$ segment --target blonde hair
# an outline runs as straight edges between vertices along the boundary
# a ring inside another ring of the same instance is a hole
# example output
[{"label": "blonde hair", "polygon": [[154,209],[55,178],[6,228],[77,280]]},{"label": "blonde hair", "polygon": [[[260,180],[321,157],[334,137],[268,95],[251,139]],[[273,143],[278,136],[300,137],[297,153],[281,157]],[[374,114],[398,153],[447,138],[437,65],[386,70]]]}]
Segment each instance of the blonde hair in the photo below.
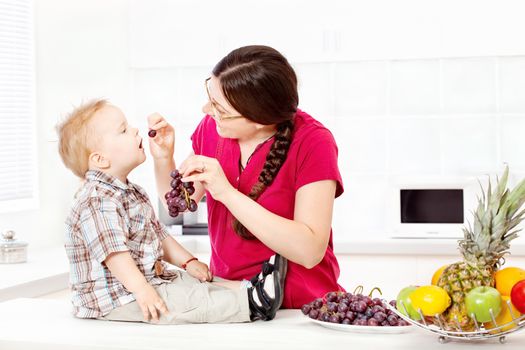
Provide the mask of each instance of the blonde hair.
[{"label": "blonde hair", "polygon": [[88,125],[89,122],[96,112],[109,104],[108,100],[102,99],[95,99],[82,104],[76,108],[66,116],[65,120],[58,124],[56,128],[59,138],[59,153],[64,164],[68,168],[78,177],[83,178],[89,167],[89,156],[91,152],[90,146],[91,140],[89,139],[90,133]]}]

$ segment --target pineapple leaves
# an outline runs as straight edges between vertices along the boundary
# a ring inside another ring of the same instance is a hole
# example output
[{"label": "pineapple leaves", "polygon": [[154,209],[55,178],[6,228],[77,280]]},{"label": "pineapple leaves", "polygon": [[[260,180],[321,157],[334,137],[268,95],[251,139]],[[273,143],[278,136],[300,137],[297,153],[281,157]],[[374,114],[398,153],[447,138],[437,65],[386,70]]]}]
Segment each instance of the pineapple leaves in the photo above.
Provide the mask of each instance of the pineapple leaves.
[{"label": "pineapple leaves", "polygon": [[488,266],[495,266],[509,252],[510,242],[516,238],[521,230],[516,228],[525,218],[525,208],[519,211],[525,202],[525,178],[512,190],[506,189],[509,176],[509,169],[507,165],[500,179],[496,176],[496,183],[493,187],[489,176],[486,192],[480,182],[481,194],[477,199],[477,207],[473,214],[473,225],[469,222],[467,227],[463,227],[464,238],[459,241],[460,250],[466,262],[477,264],[484,264]]}]

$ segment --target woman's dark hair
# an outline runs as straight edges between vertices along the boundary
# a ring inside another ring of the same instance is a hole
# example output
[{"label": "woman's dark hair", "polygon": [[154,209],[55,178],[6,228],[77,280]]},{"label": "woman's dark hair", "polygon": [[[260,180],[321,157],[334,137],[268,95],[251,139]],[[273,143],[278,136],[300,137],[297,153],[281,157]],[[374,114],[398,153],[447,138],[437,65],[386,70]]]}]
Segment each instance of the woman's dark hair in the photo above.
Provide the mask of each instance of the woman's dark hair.
[{"label": "woman's dark hair", "polygon": [[[277,128],[275,138],[257,182],[252,188],[248,195],[255,202],[269,185],[273,182],[285,160],[292,140],[293,120],[298,104],[297,79],[295,72],[284,56],[271,47],[258,45],[242,47],[234,50],[217,63],[212,72],[219,80],[225,97],[232,107],[249,120],[264,125],[276,124]],[[234,219],[233,228],[240,237],[247,239],[255,238],[238,220]]]}]

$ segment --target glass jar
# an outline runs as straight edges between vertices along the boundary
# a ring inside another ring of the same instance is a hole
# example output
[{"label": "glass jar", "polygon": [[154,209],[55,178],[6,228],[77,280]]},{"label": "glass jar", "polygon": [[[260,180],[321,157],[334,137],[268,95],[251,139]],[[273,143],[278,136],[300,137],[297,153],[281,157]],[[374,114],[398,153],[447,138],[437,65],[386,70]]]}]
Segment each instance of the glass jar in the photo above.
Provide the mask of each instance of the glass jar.
[{"label": "glass jar", "polygon": [[11,230],[7,230],[2,233],[2,238],[0,238],[0,264],[22,263],[27,261],[27,243],[15,239],[15,232]]}]

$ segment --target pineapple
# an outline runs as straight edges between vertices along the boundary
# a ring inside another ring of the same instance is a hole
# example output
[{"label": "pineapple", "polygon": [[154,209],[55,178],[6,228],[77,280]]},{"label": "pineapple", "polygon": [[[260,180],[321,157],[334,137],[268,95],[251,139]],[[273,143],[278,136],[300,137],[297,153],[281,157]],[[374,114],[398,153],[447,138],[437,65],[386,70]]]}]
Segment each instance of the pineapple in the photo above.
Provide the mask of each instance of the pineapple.
[{"label": "pineapple", "polygon": [[495,286],[494,274],[504,262],[504,255],[509,253],[510,243],[517,235],[520,230],[515,227],[525,218],[525,210],[518,211],[525,201],[525,178],[511,191],[507,189],[508,167],[506,167],[501,179],[497,183],[492,192],[490,178],[486,194],[482,189],[482,198],[478,198],[478,205],[474,215],[474,227],[463,227],[464,238],[459,241],[459,249],[464,260],[453,264],[445,269],[438,281],[438,285],[446,290],[452,300],[451,306],[443,313],[444,321],[444,327],[449,330],[457,330],[459,325],[463,331],[472,331],[475,327],[474,321],[467,315],[466,307],[464,302],[465,296],[472,288],[479,286]]}]

